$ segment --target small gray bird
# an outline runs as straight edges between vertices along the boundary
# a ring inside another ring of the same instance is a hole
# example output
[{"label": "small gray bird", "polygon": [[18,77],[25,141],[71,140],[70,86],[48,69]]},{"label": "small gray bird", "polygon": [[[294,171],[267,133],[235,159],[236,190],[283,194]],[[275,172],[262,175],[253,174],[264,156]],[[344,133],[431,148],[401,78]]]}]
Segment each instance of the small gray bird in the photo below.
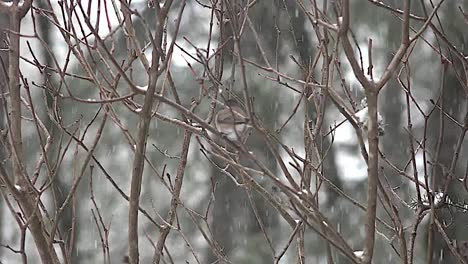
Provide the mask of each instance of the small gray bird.
[{"label": "small gray bird", "polygon": [[244,110],[237,101],[233,99],[230,99],[225,102],[225,108],[218,112],[215,118],[215,125],[218,131],[227,136],[228,139],[241,142],[245,141],[249,134],[249,131],[251,127],[248,116]]}]

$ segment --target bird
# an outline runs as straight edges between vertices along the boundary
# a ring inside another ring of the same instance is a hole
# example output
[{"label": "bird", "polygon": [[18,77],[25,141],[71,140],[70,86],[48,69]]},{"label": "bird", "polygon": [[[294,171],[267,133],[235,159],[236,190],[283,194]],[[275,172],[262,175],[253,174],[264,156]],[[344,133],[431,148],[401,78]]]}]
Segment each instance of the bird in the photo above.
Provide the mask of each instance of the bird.
[{"label": "bird", "polygon": [[215,123],[216,129],[224,135],[230,140],[240,142],[244,142],[247,138],[249,134],[251,126],[247,115],[245,111],[237,101],[233,99],[228,99],[230,100],[225,101],[224,108],[219,111],[216,115],[215,119]]}]

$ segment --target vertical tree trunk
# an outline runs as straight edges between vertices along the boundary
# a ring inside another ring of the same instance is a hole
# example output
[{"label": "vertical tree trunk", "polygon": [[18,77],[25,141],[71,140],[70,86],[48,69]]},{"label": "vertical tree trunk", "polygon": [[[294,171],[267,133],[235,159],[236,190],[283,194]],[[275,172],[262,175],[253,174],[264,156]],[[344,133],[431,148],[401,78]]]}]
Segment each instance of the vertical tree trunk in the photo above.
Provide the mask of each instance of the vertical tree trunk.
[{"label": "vertical tree trunk", "polygon": [[[6,31],[9,27],[9,16],[5,14],[1,14],[0,17],[0,93],[5,94],[8,90],[7,73],[9,65],[7,46],[6,45],[7,35]],[[0,141],[0,162],[2,162],[6,159],[5,154],[5,147],[4,143],[7,138],[3,136],[6,133],[7,129],[5,125],[5,114],[4,110],[6,106],[3,104],[6,102],[5,99],[0,99],[0,137],[2,137]],[[3,203],[3,197],[0,197],[0,215],[2,215],[4,210]],[[3,244],[3,239],[2,232],[0,232],[0,244]],[[0,217],[0,227],[4,226],[3,225],[3,217]],[[0,260],[2,256],[3,247],[0,247]]]},{"label": "vertical tree trunk", "polygon": [[42,262],[54,264],[59,263],[58,257],[50,241],[54,239],[48,237],[47,231],[44,223],[41,211],[38,207],[37,199],[39,194],[35,192],[27,174],[25,160],[23,154],[21,106],[20,65],[20,30],[21,22],[24,16],[29,10],[31,6],[31,1],[23,1],[19,3],[15,1],[10,5],[2,5],[0,12],[9,14],[8,43],[9,69],[8,67],[8,93],[9,138],[8,136],[11,151],[12,177],[14,177],[15,185],[9,181],[7,173],[2,166],[2,176],[5,182],[8,182],[8,190],[19,204],[21,209],[21,213],[27,221],[25,223],[30,230],[40,257]]}]

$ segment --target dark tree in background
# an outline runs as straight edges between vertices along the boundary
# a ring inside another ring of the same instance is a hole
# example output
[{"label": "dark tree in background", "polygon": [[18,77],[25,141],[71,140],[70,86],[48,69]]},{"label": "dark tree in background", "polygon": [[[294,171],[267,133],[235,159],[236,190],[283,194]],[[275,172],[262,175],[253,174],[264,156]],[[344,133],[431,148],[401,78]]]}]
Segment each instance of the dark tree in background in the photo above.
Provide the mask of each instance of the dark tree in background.
[{"label": "dark tree in background", "polygon": [[[446,58],[441,58],[443,64],[439,66],[441,74],[438,87],[433,93],[435,98],[430,102],[437,106],[434,110],[434,114],[430,117],[428,126],[430,131],[430,143],[433,150],[433,160],[431,164],[431,171],[433,175],[432,183],[435,189],[447,193],[454,201],[468,201],[466,179],[468,171],[467,158],[462,156],[466,151],[467,141],[466,137],[468,116],[467,107],[466,55],[462,62],[455,57],[468,53],[468,32],[458,29],[461,24],[467,21],[468,15],[464,12],[464,18],[455,16],[447,17],[444,21],[448,27],[439,29],[451,40],[451,46],[441,45],[448,40],[439,40],[435,42],[443,47],[442,51]],[[448,237],[454,241],[465,262],[468,260],[465,245],[467,241],[468,230],[466,224],[468,217],[464,210],[445,210],[436,213],[430,220],[429,224],[428,243],[429,254],[432,258],[432,263],[437,263],[447,258],[449,262],[456,263],[461,260],[451,253],[452,248],[445,243],[446,239],[439,231],[439,222],[444,227]],[[447,3],[452,8],[461,8],[461,6],[454,3]]]},{"label": "dark tree in background", "polygon": [[[370,263],[467,263],[468,126],[468,32],[468,7],[466,1],[449,0],[425,1],[340,1],[288,0],[260,1],[237,0],[129,1],[104,0],[74,1],[0,1],[0,193],[0,263]],[[242,137],[229,131],[242,131]]]}]

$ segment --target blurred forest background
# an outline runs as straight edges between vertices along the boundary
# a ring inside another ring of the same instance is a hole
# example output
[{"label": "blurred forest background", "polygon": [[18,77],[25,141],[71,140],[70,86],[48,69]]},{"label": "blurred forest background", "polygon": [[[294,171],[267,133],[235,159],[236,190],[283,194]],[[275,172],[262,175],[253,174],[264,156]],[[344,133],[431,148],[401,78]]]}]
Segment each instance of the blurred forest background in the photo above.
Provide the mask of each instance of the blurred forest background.
[{"label": "blurred forest background", "polygon": [[[372,261],[362,254],[371,232],[375,234],[372,263],[468,263],[468,216],[465,205],[468,201],[468,142],[465,137],[468,126],[468,2],[463,0],[377,1],[350,1],[349,38],[362,71],[369,79],[380,78],[401,45],[405,4],[410,3],[409,37],[424,29],[408,46],[393,73],[378,94],[379,134],[378,189],[376,230],[369,231],[368,188],[369,171],[366,162],[367,132],[373,132],[368,115],[352,115],[365,107],[366,90],[353,72],[341,45],[340,30],[344,1],[274,0],[250,0],[124,1],[111,0],[77,1],[20,1],[20,5],[31,5],[21,22],[19,61],[22,114],[21,129],[22,151],[12,150],[16,134],[12,132],[12,78],[10,49],[15,29],[11,27],[14,1],[1,0],[0,29],[1,140],[0,263],[44,263],[44,251],[61,263],[110,263],[135,262],[129,236],[131,208],[141,208],[137,222],[139,261],[143,263],[352,263]],[[237,98],[257,123],[246,143],[232,142],[207,126],[215,127],[213,117],[227,98]],[[22,183],[26,185],[42,227],[49,246],[41,249],[26,209],[20,197],[25,193]],[[28,181],[10,186],[6,180],[14,178],[16,164],[21,164]],[[138,185],[138,169],[142,170],[141,193],[135,207],[132,203],[134,179]],[[152,88],[160,97],[146,100]],[[144,131],[145,115],[151,119]]]}]

